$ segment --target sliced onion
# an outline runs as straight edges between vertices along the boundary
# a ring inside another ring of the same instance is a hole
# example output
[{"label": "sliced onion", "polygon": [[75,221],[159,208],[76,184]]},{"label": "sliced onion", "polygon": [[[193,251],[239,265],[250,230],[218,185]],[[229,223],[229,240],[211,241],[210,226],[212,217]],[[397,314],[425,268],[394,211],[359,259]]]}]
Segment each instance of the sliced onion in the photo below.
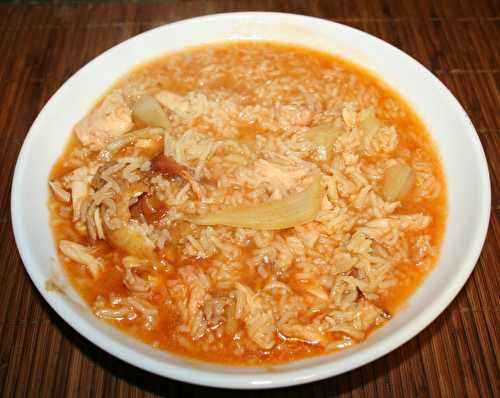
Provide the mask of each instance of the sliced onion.
[{"label": "sliced onion", "polygon": [[282,200],[272,201],[260,204],[245,205],[227,209],[222,211],[193,218],[189,221],[199,225],[222,225],[247,228],[251,228],[259,230],[277,230],[289,228],[304,224],[313,221],[317,215],[321,207],[322,195],[320,180],[320,176],[316,176],[310,186],[305,190],[301,192],[292,194]]},{"label": "sliced onion", "polygon": [[332,156],[333,145],[337,138],[344,133],[344,130],[340,128],[335,126],[334,123],[328,123],[313,127],[306,132],[306,134],[310,141],[314,143],[318,147],[320,151],[324,151],[325,155],[323,160],[330,161]]},{"label": "sliced onion", "polygon": [[380,126],[380,122],[376,117],[373,110],[368,110],[361,113],[360,118],[360,127],[363,131],[362,142],[364,148],[367,149],[373,137],[374,137]]},{"label": "sliced onion", "polygon": [[168,130],[171,126],[170,122],[168,118],[160,104],[155,98],[149,95],[144,95],[133,105],[132,109],[134,118],[138,119],[143,123],[149,126],[154,127],[160,127]]},{"label": "sliced onion", "polygon": [[398,164],[388,168],[385,173],[383,192],[384,197],[388,201],[393,201],[400,200],[406,196],[413,186],[415,179],[415,172],[410,166],[403,164]]}]

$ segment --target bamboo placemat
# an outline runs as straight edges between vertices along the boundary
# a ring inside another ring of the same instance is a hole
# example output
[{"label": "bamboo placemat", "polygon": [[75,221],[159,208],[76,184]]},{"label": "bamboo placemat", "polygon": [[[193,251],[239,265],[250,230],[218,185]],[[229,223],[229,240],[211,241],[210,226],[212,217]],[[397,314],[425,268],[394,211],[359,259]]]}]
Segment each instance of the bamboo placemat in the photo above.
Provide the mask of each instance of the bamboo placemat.
[{"label": "bamboo placemat", "polygon": [[[401,1],[379,0],[369,1],[237,0],[190,1],[140,2],[108,1],[104,2],[66,1],[0,2],[0,155],[3,165],[0,171],[0,231],[3,238],[0,242],[0,396],[87,397],[134,396],[207,396],[232,397],[236,395],[286,397],[332,396],[353,397],[500,396],[499,376],[500,344],[500,285],[499,274],[500,238],[500,192],[499,43],[500,3],[496,1]],[[462,291],[444,313],[419,335],[392,353],[368,365],[343,375],[303,386],[253,393],[203,388],[153,376],[117,360],[96,347],[74,331],[53,312],[36,291],[23,268],[13,238],[10,220],[10,185],[17,154],[28,129],[43,105],[64,81],[87,62],[108,48],[142,31],[184,18],[212,13],[244,10],[261,10],[291,12],[321,17],[346,24],[373,34],[409,53],[437,75],[460,101],[473,121],[488,157],[492,182],[492,209],[489,233],[480,259],[473,274]]]}]

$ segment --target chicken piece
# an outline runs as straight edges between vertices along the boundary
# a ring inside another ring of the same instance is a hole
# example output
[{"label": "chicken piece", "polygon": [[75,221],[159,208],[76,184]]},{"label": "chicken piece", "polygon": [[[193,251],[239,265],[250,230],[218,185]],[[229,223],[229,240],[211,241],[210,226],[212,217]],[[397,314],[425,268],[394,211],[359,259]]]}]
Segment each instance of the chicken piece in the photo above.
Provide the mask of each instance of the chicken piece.
[{"label": "chicken piece", "polygon": [[75,133],[82,144],[94,150],[99,150],[103,148],[107,142],[125,133],[133,128],[132,112],[126,103],[121,93],[117,91],[115,91],[108,95],[99,107],[84,118],[75,126]]},{"label": "chicken piece", "polygon": [[98,278],[97,277],[102,266],[101,261],[89,253],[89,248],[80,244],[71,241],[65,240],[61,240],[59,243],[59,248],[63,254],[73,261],[87,266],[89,271],[94,278]]},{"label": "chicken piece", "polygon": [[184,119],[191,119],[201,115],[207,111],[209,104],[209,100],[203,93],[195,91],[188,93],[185,97],[169,91],[160,91],[155,96],[156,100],[163,106]]},{"label": "chicken piece", "polygon": [[243,320],[245,324],[247,334],[257,345],[266,350],[270,349],[275,345],[276,329],[275,321],[272,312],[268,309],[264,309],[263,300],[247,286],[236,281],[235,286],[236,290],[232,293],[236,301],[234,312],[234,318]]},{"label": "chicken piece", "polygon": [[[122,191],[118,198],[116,198],[116,209],[112,210],[112,216],[118,221],[118,225],[111,227],[106,221],[103,223],[104,231],[108,241],[116,248],[120,249],[132,256],[152,258],[154,255],[154,244],[150,238],[144,234],[143,230],[135,220],[131,220],[131,215],[129,207],[132,198],[138,197],[147,190],[141,187],[136,187],[136,189],[131,189],[126,191]],[[110,219],[111,215],[107,214],[108,210],[101,207],[101,216],[103,220]]]},{"label": "chicken piece", "polygon": [[[262,159],[258,160],[253,166],[255,174],[250,177],[251,184],[260,183],[264,183],[268,184],[275,189],[278,188],[281,194],[297,186],[304,177],[310,173],[309,169],[291,168],[284,166]],[[278,195],[276,192],[275,197]]]},{"label": "chicken piece", "polygon": [[244,319],[247,333],[252,340],[262,348],[268,350],[272,348],[275,344],[276,327],[273,315],[270,311],[265,311],[259,296],[254,296],[251,300],[248,312]]},{"label": "chicken piece", "polygon": [[317,327],[312,325],[286,324],[286,323],[280,326],[280,332],[290,340],[300,341],[309,344],[321,344],[325,342],[325,337],[320,332]]},{"label": "chicken piece", "polygon": [[281,128],[285,129],[289,128],[293,126],[307,126],[311,123],[312,119],[312,114],[311,110],[304,106],[298,105],[284,105],[279,107],[279,114],[278,121]]},{"label": "chicken piece", "polygon": [[180,114],[188,112],[189,108],[189,104],[187,100],[182,96],[172,92],[168,91],[161,91],[155,95],[156,100],[163,106],[176,113],[180,113]]},{"label": "chicken piece", "polygon": [[88,195],[92,193],[91,184],[93,177],[97,170],[96,166],[90,166],[88,167],[81,167],[74,170],[70,173],[64,176],[61,180],[62,186],[71,192],[71,199],[73,210],[73,221],[81,220],[86,215],[81,213],[83,205]]},{"label": "chicken piece", "polygon": [[73,181],[70,186],[71,190],[71,194],[73,210],[73,221],[75,222],[79,220],[82,216],[81,211],[82,206],[84,201],[89,193],[88,188],[88,184],[82,181]]},{"label": "chicken piece", "polygon": [[64,190],[59,181],[49,181],[49,186],[51,187],[52,191],[57,198],[61,201],[67,203],[71,202],[71,197],[70,193],[65,190]]},{"label": "chicken piece", "polygon": [[358,120],[358,115],[353,104],[348,104],[343,108],[342,113],[342,117],[344,122],[348,128],[353,128],[356,124]]},{"label": "chicken piece", "polygon": [[124,299],[123,302],[126,305],[133,307],[133,309],[143,314],[144,320],[144,325],[146,329],[151,331],[157,326],[158,322],[158,309],[153,306],[150,302],[144,299],[135,296],[131,296]]}]

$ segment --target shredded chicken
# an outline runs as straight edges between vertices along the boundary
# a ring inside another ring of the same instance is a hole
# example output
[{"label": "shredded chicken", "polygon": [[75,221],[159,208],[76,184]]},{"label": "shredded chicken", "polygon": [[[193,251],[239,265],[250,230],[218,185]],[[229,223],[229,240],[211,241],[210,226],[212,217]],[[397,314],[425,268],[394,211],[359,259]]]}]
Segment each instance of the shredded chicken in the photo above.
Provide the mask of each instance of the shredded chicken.
[{"label": "shredded chicken", "polygon": [[136,310],[143,314],[144,318],[145,318],[145,322],[144,326],[149,330],[153,330],[156,326],[158,322],[158,310],[150,303],[146,300],[136,297],[130,297],[124,298],[123,303],[132,306]]},{"label": "shredded chicken", "polygon": [[63,202],[68,203],[71,201],[71,197],[70,193],[63,189],[61,185],[58,181],[49,181],[49,185],[51,188],[56,197]]},{"label": "shredded chicken", "polygon": [[304,342],[310,344],[318,344],[324,342],[325,338],[318,330],[318,328],[313,325],[286,324],[285,324],[280,326],[280,332],[284,335],[289,339]]},{"label": "shredded chicken", "polygon": [[191,92],[185,97],[169,91],[161,91],[155,95],[155,97],[161,105],[183,118],[191,118],[202,114],[206,110],[208,103],[208,99],[203,93],[197,92]]},{"label": "shredded chicken", "polygon": [[93,256],[90,251],[87,247],[77,243],[66,240],[61,240],[59,243],[59,247],[63,254],[72,260],[76,262],[87,266],[90,272],[95,279],[98,275],[102,267],[101,261]]},{"label": "shredded chicken", "polygon": [[82,144],[96,150],[103,148],[107,142],[125,133],[133,128],[132,112],[126,103],[121,93],[115,90],[108,96],[98,108],[83,119],[75,126],[75,133]]},{"label": "shredded chicken", "polygon": [[149,291],[151,288],[151,283],[137,275],[136,270],[138,270],[142,267],[144,267],[144,260],[142,260],[133,256],[128,256],[123,259],[123,265],[125,269],[125,276],[123,280],[126,287],[130,290],[134,292],[138,292],[143,293]]},{"label": "shredded chicken", "polygon": [[78,221],[81,216],[81,208],[84,201],[88,193],[88,186],[85,182],[81,181],[73,181],[71,184],[71,195],[73,207],[73,221]]},{"label": "shredded chicken", "polygon": [[258,296],[254,296],[250,304],[248,313],[245,318],[246,329],[251,339],[261,347],[265,349],[271,349],[275,344],[275,336],[276,328],[272,312],[264,310],[261,300]]}]

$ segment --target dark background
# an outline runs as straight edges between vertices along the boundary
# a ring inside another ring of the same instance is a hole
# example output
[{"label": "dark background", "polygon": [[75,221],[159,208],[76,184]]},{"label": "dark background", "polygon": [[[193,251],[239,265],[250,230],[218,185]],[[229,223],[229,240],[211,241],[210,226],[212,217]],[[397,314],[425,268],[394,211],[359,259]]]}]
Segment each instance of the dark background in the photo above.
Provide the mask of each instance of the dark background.
[{"label": "dark background", "polygon": [[[235,396],[288,397],[386,397],[468,396],[487,397],[500,396],[499,374],[500,340],[498,331],[500,314],[499,278],[500,232],[500,192],[499,43],[500,3],[496,1],[390,1],[386,0],[320,1],[269,0],[175,1],[0,1],[0,157],[2,164],[0,171],[0,277],[0,396],[28,396],[59,397],[162,396],[231,397]],[[43,105],[65,80],[87,62],[108,48],[142,31],[180,19],[219,12],[249,10],[282,11],[316,16],[343,23],[370,33],[398,47],[424,64],[449,88],[462,104],[474,123],[489,161],[493,196],[490,229],[480,260],[465,287],[444,313],[419,335],[390,354],[368,365],[343,375],[303,386],[256,392],[218,390],[190,385],[151,375],[110,356],[76,333],[53,312],[35,290],[22,265],[13,239],[10,221],[10,185],[16,158],[26,132]]]}]

